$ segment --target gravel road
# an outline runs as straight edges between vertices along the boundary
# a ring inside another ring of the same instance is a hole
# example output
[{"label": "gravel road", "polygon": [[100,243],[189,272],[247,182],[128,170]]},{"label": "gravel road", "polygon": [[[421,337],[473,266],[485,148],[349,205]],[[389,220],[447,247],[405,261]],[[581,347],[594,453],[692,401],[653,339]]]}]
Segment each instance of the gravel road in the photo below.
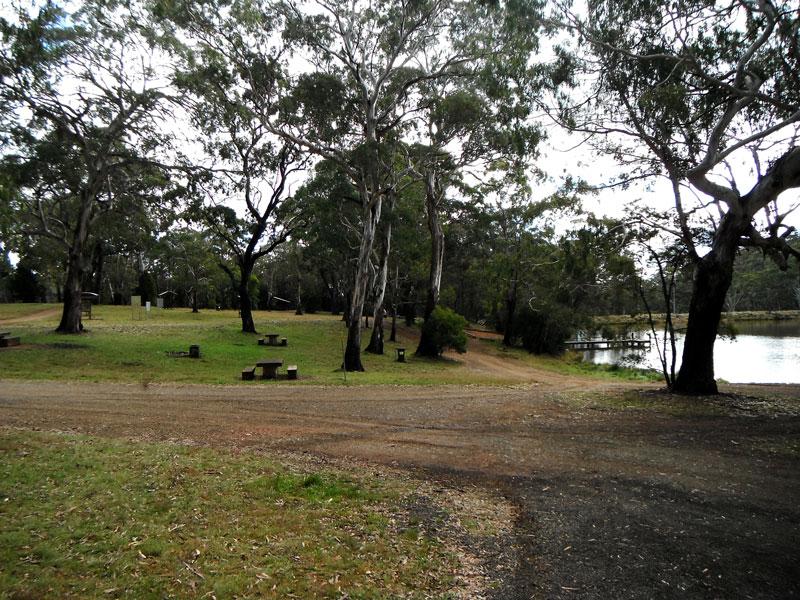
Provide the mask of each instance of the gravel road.
[{"label": "gravel road", "polygon": [[737,405],[717,416],[674,416],[663,411],[616,408],[601,398],[619,398],[630,386],[542,376],[538,385],[522,384],[516,387],[292,386],[259,383],[245,386],[139,385],[9,381],[0,380],[0,427],[86,432],[97,435],[298,452],[391,465],[449,485],[479,484],[512,501],[518,509],[514,535],[505,552],[509,568],[496,571],[493,598],[790,598],[800,596],[800,460],[800,416],[790,410],[779,415],[762,411],[761,395],[779,396],[786,407],[800,407],[800,387],[739,387]]}]

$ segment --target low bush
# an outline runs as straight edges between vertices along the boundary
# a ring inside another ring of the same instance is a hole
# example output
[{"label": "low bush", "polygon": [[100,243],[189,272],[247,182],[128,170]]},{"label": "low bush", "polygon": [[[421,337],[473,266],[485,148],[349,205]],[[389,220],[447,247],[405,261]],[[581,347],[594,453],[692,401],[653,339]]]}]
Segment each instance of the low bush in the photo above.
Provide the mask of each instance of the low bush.
[{"label": "low bush", "polygon": [[466,352],[467,337],[465,331],[467,323],[466,319],[451,309],[437,306],[422,326],[423,336],[427,336],[428,339],[435,348],[437,356],[442,354],[446,348],[451,348],[460,353]]},{"label": "low bush", "polygon": [[526,309],[521,312],[517,320],[517,331],[523,347],[531,353],[557,355],[564,351],[564,342],[571,336],[574,325],[572,316],[569,310],[562,307],[548,307],[547,309],[539,310]]}]

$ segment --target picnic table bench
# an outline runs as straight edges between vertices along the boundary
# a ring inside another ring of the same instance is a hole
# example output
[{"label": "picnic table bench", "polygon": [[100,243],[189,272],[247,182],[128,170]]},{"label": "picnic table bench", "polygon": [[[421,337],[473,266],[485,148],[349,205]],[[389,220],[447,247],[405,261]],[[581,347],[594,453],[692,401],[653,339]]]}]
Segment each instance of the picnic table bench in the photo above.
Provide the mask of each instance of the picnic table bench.
[{"label": "picnic table bench", "polygon": [[[258,340],[258,345],[277,346],[288,346],[288,341],[286,337],[280,337],[279,333],[269,333],[264,335],[265,337]],[[280,343],[278,340],[280,338]]]},{"label": "picnic table bench", "polygon": [[11,337],[9,332],[0,332],[0,347],[5,347],[16,346],[20,345],[20,337]]},{"label": "picnic table bench", "polygon": [[256,362],[256,366],[262,368],[262,379],[277,379],[277,368],[283,365],[283,359],[267,359]]}]

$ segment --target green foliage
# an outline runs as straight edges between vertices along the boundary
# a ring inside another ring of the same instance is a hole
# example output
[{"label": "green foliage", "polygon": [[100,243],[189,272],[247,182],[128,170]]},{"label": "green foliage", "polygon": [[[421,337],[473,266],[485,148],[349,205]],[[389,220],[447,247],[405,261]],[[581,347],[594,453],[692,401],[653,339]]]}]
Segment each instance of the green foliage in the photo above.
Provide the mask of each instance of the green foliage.
[{"label": "green foliage", "polygon": [[248,280],[247,286],[249,295],[252,302],[254,306],[257,306],[259,301],[259,280],[257,276],[253,274],[251,274]]},{"label": "green foliage", "polygon": [[136,289],[136,295],[140,295],[143,303],[148,301],[154,303],[157,291],[155,279],[149,271],[143,271],[140,275],[138,285]]},{"label": "green foliage", "polygon": [[423,332],[430,336],[430,339],[435,346],[440,356],[446,348],[451,348],[460,353],[466,352],[467,340],[465,329],[467,325],[466,319],[449,308],[437,306],[422,326]]},{"label": "green foliage", "polygon": [[564,351],[564,343],[572,334],[574,323],[574,314],[566,308],[555,305],[538,310],[532,310],[527,307],[521,311],[517,321],[516,331],[522,341],[523,347],[530,352],[536,354],[558,355]]},{"label": "green foliage", "polygon": [[7,302],[10,295],[9,288],[11,276],[13,272],[13,268],[8,257],[8,253],[0,243],[0,302]]},{"label": "green foliage", "polygon": [[[797,267],[791,264],[787,270],[783,271],[772,260],[757,249],[744,249],[740,253],[735,266],[733,280],[728,292],[725,309],[730,311],[743,310],[788,310],[800,308],[800,299],[797,295],[797,291],[800,287],[800,280]],[[800,236],[796,235],[787,237],[787,242],[800,252]]]},{"label": "green foliage", "polygon": [[23,259],[18,264],[9,278],[8,287],[12,299],[19,302],[39,302],[44,292],[42,285],[38,276]]}]

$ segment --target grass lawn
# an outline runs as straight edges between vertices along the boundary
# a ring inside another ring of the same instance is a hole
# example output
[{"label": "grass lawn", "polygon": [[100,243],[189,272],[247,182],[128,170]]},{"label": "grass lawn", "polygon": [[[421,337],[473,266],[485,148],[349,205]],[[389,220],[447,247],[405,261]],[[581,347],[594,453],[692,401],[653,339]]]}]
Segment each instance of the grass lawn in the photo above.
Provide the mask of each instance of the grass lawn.
[{"label": "grass lawn", "polygon": [[[98,306],[93,309],[94,319],[84,321],[88,332],[81,335],[60,335],[53,332],[60,315],[56,314],[45,319],[0,324],[0,328],[21,336],[23,345],[0,353],[0,376],[12,378],[135,382],[184,382],[226,384],[239,382],[241,370],[263,358],[283,358],[284,365],[295,364],[299,365],[300,383],[335,384],[345,382],[340,369],[347,332],[339,318],[323,314],[296,316],[292,313],[256,311],[254,315],[259,333],[276,332],[289,339],[288,348],[257,346],[258,335],[241,333],[237,311],[203,311],[194,315],[187,308],[152,312],[149,318],[134,319],[131,307]],[[395,361],[395,346],[406,345],[412,353],[409,338],[397,344],[386,343],[386,355],[379,356],[363,353],[366,373],[347,373],[347,383],[460,383],[458,364],[451,361],[417,360],[410,356],[406,365]],[[0,305],[0,320],[24,316],[24,312],[35,313],[58,305]],[[169,357],[171,351],[187,351],[191,344],[200,345],[202,357],[198,360]],[[262,381],[242,383],[248,385],[264,385]]]},{"label": "grass lawn", "polygon": [[346,475],[284,467],[260,456],[194,447],[107,440],[81,436],[0,430],[0,598],[167,598],[171,597],[262,598],[324,598],[447,597],[456,560],[440,540],[429,534],[404,510],[415,490],[411,483],[377,478],[355,479]]},{"label": "grass lawn", "polygon": [[[500,384],[519,383],[500,374],[473,370],[454,360],[431,360],[414,358],[416,332],[405,328],[401,330],[398,343],[386,343],[385,355],[361,354],[367,372],[343,374],[340,369],[347,331],[339,318],[325,314],[296,316],[289,312],[256,311],[253,316],[261,334],[275,332],[289,339],[288,347],[264,347],[256,345],[259,336],[241,333],[237,312],[205,310],[195,315],[188,309],[154,310],[147,318],[142,314],[134,315],[130,307],[101,305],[93,308],[93,319],[84,321],[88,332],[81,335],[61,335],[53,333],[60,316],[60,305],[26,304],[0,304],[0,329],[22,337],[22,346],[0,351],[0,377],[14,378],[132,382],[183,382],[219,384],[265,385],[264,381],[240,382],[241,370],[263,358],[282,358],[285,366],[295,364],[299,366],[300,383],[329,384]],[[532,356],[520,349],[506,349],[495,343],[474,340],[488,353],[529,366],[579,375],[595,375],[627,378],[642,378],[642,373],[629,370],[614,371],[613,367],[581,364],[571,360]],[[201,346],[200,360],[171,357],[169,352],[186,351],[192,343]],[[407,363],[395,362],[396,347],[406,347]],[[23,320],[27,316],[50,310],[46,318]],[[370,330],[365,330],[363,344],[367,343]]]}]

